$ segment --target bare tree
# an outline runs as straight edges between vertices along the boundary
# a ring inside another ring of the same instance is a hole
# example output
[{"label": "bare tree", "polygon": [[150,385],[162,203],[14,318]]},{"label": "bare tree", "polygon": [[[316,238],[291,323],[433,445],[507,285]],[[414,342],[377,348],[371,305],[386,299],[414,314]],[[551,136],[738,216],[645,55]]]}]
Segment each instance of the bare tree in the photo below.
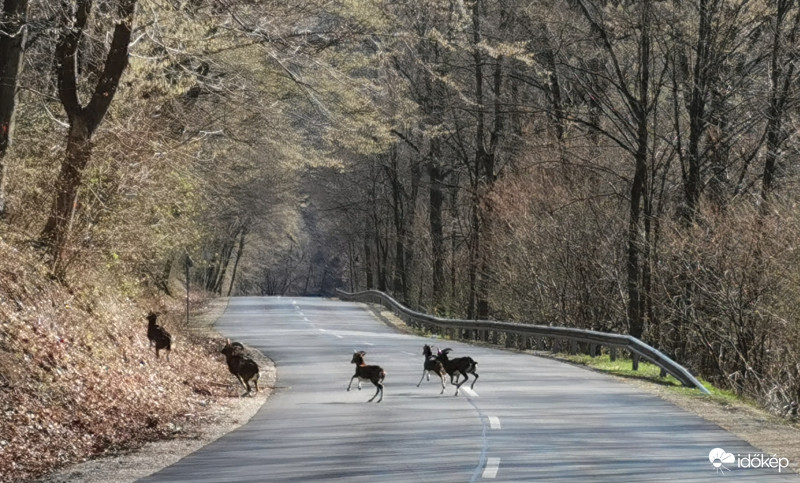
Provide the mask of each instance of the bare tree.
[{"label": "bare tree", "polygon": [[0,17],[0,219],[4,216],[6,209],[5,182],[6,171],[4,159],[12,137],[17,92],[17,78],[22,65],[23,53],[27,31],[26,21],[28,0],[4,0]]},{"label": "bare tree", "polygon": [[85,34],[93,5],[92,0],[77,0],[73,8],[66,8],[61,27],[62,31],[56,47],[55,58],[59,97],[69,122],[66,151],[55,186],[55,197],[46,223],[39,237],[52,258],[53,269],[58,272],[63,269],[64,253],[69,232],[69,226],[75,210],[77,194],[82,182],[82,173],[90,159],[92,150],[92,137],[102,121],[117,91],[121,77],[128,63],[128,48],[130,43],[136,0],[117,0],[116,5],[116,19],[107,55],[88,104],[83,105],[79,97],[78,56],[80,44]]},{"label": "bare tree", "polygon": [[795,0],[776,0],[774,14],[771,18],[772,38],[769,56],[769,86],[766,134],[766,157],[762,180],[761,198],[766,201],[774,187],[776,176],[779,170],[779,164],[784,143],[789,137],[789,132],[784,126],[786,115],[797,103],[796,83],[798,79],[796,69],[798,33],[800,35],[800,8]]}]

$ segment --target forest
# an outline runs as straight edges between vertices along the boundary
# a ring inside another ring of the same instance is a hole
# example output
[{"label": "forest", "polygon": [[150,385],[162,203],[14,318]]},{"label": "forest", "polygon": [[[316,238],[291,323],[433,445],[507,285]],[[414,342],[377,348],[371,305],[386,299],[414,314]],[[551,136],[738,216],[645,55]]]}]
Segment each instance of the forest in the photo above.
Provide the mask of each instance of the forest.
[{"label": "forest", "polygon": [[[0,365],[22,353],[24,327],[37,317],[26,297],[46,289],[22,284],[34,272],[93,318],[108,297],[134,305],[153,298],[179,301],[186,286],[215,295],[335,295],[334,291],[383,290],[414,309],[446,317],[505,320],[630,334],[655,347],[705,379],[774,410],[800,398],[800,135],[800,0],[286,0],[4,0],[0,24],[0,249]],[[0,395],[14,379],[0,370]]]}]

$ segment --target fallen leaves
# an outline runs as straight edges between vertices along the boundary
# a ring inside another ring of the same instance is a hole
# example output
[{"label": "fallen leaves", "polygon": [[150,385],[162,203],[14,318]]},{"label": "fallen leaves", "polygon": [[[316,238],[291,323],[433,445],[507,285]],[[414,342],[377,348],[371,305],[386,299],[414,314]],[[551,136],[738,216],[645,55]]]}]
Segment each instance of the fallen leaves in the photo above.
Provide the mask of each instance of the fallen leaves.
[{"label": "fallen leaves", "polygon": [[[19,300],[13,304],[0,304],[0,469],[0,482],[34,479],[61,466],[103,454],[137,447],[148,441],[181,435],[187,422],[200,418],[222,399],[238,395],[228,382],[230,376],[220,355],[217,341],[183,331],[184,325],[165,316],[165,324],[180,337],[181,343],[171,355],[171,361],[156,359],[146,337],[145,308],[94,290],[84,290],[93,301],[76,300],[64,287],[48,280],[38,271],[14,272],[11,265],[0,268],[0,296],[4,300]],[[159,300],[153,302],[179,313],[182,301]],[[0,260],[10,248],[0,242]]]}]

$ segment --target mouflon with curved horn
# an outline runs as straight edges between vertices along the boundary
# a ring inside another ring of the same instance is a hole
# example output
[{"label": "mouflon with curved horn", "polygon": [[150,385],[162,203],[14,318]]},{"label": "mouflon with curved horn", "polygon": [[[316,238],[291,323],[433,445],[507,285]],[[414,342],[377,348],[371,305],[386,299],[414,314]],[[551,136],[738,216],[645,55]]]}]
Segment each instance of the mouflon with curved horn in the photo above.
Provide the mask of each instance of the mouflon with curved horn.
[{"label": "mouflon with curved horn", "polygon": [[372,402],[380,392],[380,397],[376,403],[382,402],[384,388],[383,383],[386,373],[380,366],[374,365],[366,365],[364,358],[367,352],[361,351],[355,351],[350,363],[356,364],[355,373],[351,378],[346,391],[350,391],[353,379],[359,379],[359,390],[361,389],[360,382],[368,380],[374,384],[377,389],[375,394],[366,402]]}]

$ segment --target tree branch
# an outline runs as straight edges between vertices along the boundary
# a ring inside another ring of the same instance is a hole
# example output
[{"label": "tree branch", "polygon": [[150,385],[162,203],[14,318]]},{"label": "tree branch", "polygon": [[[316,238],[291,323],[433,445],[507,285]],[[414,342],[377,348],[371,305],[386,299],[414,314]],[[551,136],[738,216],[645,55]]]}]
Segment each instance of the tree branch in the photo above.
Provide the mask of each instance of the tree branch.
[{"label": "tree branch", "polygon": [[88,120],[87,124],[90,133],[94,131],[106,113],[116,92],[121,77],[128,63],[128,47],[131,39],[133,18],[137,0],[120,0],[118,13],[120,17],[115,27],[109,51],[106,58],[105,66],[89,103],[85,110]]}]

